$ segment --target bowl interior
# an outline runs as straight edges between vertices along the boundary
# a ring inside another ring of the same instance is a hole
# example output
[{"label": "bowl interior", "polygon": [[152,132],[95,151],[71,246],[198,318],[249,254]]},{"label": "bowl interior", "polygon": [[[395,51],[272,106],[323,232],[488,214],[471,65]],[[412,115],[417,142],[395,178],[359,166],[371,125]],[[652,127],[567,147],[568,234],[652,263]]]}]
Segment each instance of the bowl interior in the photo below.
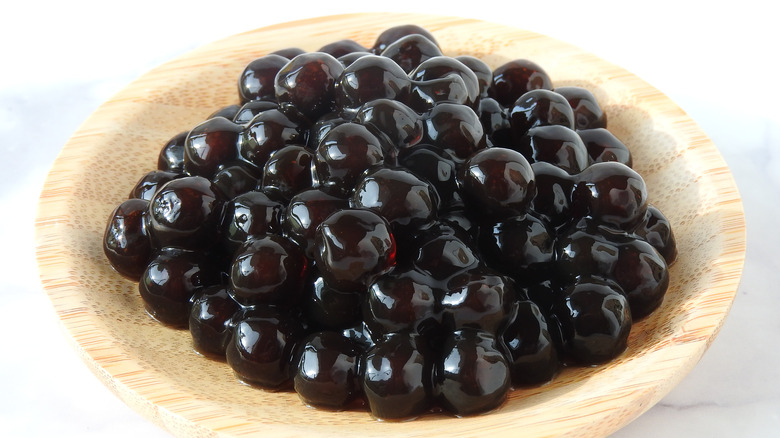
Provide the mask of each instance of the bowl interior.
[{"label": "bowl interior", "polygon": [[[741,202],[731,175],[714,145],[689,117],[664,95],[630,73],[573,46],[537,34],[475,20],[407,14],[358,14],[312,19],[260,29],[211,44],[150,71],[100,107],[68,142],[51,171],[42,194],[37,224],[38,257],[43,285],[76,349],[96,375],[132,407],[175,434],[199,436],[251,434],[333,436],[354,432],[362,436],[512,434],[521,426],[527,436],[603,436],[613,432],[652,406],[694,366],[718,331],[734,297],[744,261],[744,221]],[[205,358],[192,351],[189,333],[160,326],[145,313],[135,284],[114,273],[104,258],[101,245],[106,219],[141,176],[155,167],[158,151],[169,138],[194,126],[219,107],[237,102],[236,79],[248,62],[273,50],[293,46],[312,51],[334,40],[350,38],[370,47],[379,32],[392,25],[414,23],[431,30],[447,55],[474,55],[495,67],[511,59],[528,58],[540,64],[551,76],[555,86],[578,85],[592,90],[608,114],[609,129],[631,149],[636,169],[647,181],[651,200],[672,222],[678,243],[679,259],[671,268],[672,282],[661,309],[634,325],[626,353],[607,365],[587,368],[568,368],[548,385],[513,391],[504,407],[486,415],[460,419],[430,414],[411,422],[377,422],[364,411],[330,412],[304,407],[294,393],[263,391],[240,384],[225,363]]]}]

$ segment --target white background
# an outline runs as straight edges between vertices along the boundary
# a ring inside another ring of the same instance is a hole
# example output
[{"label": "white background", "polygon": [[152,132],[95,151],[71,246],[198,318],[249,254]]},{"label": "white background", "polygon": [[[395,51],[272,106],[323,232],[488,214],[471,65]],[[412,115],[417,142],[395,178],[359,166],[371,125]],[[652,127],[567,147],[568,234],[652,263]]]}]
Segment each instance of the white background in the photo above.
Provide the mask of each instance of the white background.
[{"label": "white background", "polygon": [[777,55],[780,38],[775,12],[764,1],[708,2],[496,1],[472,3],[458,1],[425,6],[419,1],[380,2],[369,8],[366,2],[249,1],[171,2],[142,0],[117,4],[102,1],[20,2],[4,9],[0,35],[0,201],[3,213],[0,217],[0,335],[3,339],[0,357],[0,435],[12,437],[55,436],[64,437],[169,436],[128,408],[99,383],[70,348],[38,280],[34,256],[33,227],[37,198],[48,170],[65,141],[98,105],[145,71],[205,43],[265,25],[329,14],[387,11],[453,15],[476,18],[535,31],[572,43],[637,74],[673,99],[696,120],[718,146],[732,170],[743,198],[748,224],[748,254],[742,284],[731,313],[721,333],[694,371],[654,408],[619,432],[614,437],[776,437],[780,426],[780,359],[777,336],[780,332],[780,273],[778,224],[780,193],[780,90]]}]

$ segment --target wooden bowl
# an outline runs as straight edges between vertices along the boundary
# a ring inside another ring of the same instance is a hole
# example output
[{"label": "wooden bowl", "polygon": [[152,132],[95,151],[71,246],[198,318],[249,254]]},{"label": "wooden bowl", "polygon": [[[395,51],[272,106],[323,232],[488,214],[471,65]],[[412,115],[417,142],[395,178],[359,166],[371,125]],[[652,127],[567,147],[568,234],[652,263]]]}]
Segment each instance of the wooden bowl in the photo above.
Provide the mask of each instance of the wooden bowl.
[{"label": "wooden bowl", "polygon": [[[207,45],[149,72],[101,106],[66,144],[49,175],[40,200],[37,224],[37,252],[43,286],[74,346],[91,370],[122,400],[160,426],[179,436],[418,436],[578,436],[593,438],[610,434],[651,407],[691,370],[717,334],[734,298],[745,256],[745,227],[741,201],[730,172],[715,146],[691,119],[668,98],[632,74],[568,44],[522,30],[469,19],[403,14],[359,14],[319,18],[283,24],[244,33]],[[569,368],[548,385],[512,392],[506,404],[490,414],[458,419],[439,414],[401,423],[376,421],[366,411],[330,412],[306,408],[293,392],[270,393],[240,384],[225,363],[207,359],[193,352],[189,333],[161,326],[145,313],[136,285],[114,273],[102,254],[101,243],[107,218],[141,176],[156,166],[157,153],[168,138],[195,125],[219,107],[237,102],[236,80],[247,62],[276,49],[293,46],[313,51],[329,42],[349,37],[369,47],[384,28],[413,22],[431,30],[447,55],[467,54],[482,58],[493,67],[515,58],[528,58],[540,64],[551,76],[555,86],[578,85],[592,90],[608,114],[610,130],[631,148],[636,169],[647,179],[651,201],[669,217],[678,238],[679,258],[671,269],[672,283],[662,307],[633,327],[627,352],[603,367]]]}]

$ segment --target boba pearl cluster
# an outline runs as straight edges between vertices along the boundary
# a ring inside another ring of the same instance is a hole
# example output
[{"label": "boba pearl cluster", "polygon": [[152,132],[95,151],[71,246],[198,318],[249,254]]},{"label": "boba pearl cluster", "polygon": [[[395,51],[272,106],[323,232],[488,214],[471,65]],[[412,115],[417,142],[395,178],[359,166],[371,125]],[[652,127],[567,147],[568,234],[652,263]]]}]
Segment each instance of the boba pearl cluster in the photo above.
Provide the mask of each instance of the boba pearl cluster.
[{"label": "boba pearl cluster", "polygon": [[310,53],[290,47],[252,60],[238,76],[238,103],[219,109],[202,122],[173,137],[162,147],[156,169],[142,177],[110,216],[102,247],[115,271],[136,282],[147,313],[164,325],[190,331],[195,350],[226,363],[241,381],[264,389],[296,391],[305,405],[335,410],[367,409],[378,419],[406,419],[436,411],[462,417],[497,409],[511,392],[550,381],[565,366],[593,366],[612,360],[624,353],[633,322],[650,314],[663,300],[677,248],[667,218],[649,202],[644,179],[633,169],[630,150],[607,129],[607,117],[590,91],[580,87],[556,87],[541,66],[520,58],[493,69],[475,56],[444,56],[432,33],[412,24],[384,30],[369,49],[351,40],[336,41]]}]

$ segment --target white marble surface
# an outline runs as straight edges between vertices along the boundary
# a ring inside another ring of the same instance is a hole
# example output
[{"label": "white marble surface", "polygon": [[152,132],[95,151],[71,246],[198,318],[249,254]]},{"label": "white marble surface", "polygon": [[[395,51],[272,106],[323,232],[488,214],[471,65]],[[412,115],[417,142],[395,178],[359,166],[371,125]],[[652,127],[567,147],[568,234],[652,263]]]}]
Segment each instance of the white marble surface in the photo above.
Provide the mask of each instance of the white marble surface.
[{"label": "white marble surface", "polygon": [[[34,257],[33,227],[37,198],[48,170],[64,142],[99,104],[148,69],[209,41],[260,26],[319,15],[386,10],[438,13],[443,9],[406,0],[355,8],[331,3],[298,1],[293,8],[278,2],[165,2],[144,0],[124,3],[119,7],[101,1],[21,2],[5,10],[0,33],[0,156],[5,166],[0,176],[1,227],[0,335],[4,339],[0,364],[0,435],[12,437],[80,437],[129,436],[163,437],[169,435],[128,408],[97,381],[70,349],[38,281]],[[780,437],[780,355],[776,336],[780,331],[780,295],[776,289],[780,281],[780,234],[776,230],[780,207],[780,102],[777,53],[778,34],[773,12],[759,0],[748,0],[722,7],[700,2],[603,2],[559,1],[538,5],[496,1],[479,3],[495,5],[494,10],[476,10],[468,3],[450,2],[445,14],[478,18],[532,30],[574,43],[639,75],[672,98],[697,121],[719,147],[732,170],[743,198],[748,228],[748,255],[737,299],[719,337],[692,372],[656,406],[613,436],[618,437]]]}]

